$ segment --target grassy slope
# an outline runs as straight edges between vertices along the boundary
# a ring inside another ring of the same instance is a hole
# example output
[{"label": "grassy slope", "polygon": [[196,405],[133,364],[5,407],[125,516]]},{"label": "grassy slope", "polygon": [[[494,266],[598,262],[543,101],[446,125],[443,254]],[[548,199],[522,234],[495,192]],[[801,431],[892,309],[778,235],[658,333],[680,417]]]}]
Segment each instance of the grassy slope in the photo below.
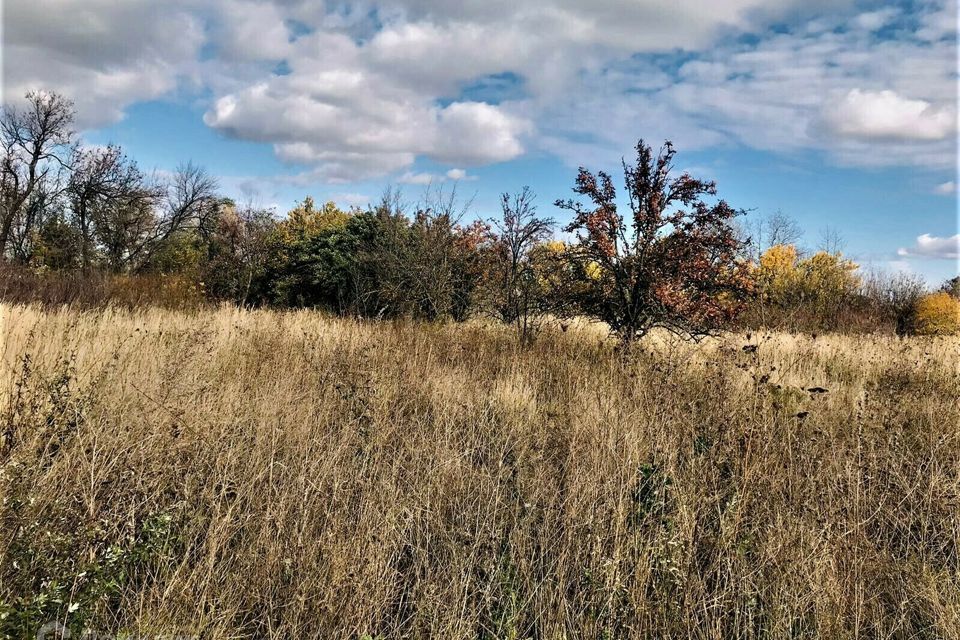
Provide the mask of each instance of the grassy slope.
[{"label": "grassy slope", "polygon": [[595,330],[571,328],[520,352],[509,334],[495,327],[356,324],[307,313],[142,311],[56,312],[0,307],[2,335],[0,481],[0,626],[13,638],[72,608],[66,620],[100,630],[178,631],[212,637],[615,637],[960,637],[960,341],[886,338],[735,336],[697,346],[653,341],[626,363]]}]

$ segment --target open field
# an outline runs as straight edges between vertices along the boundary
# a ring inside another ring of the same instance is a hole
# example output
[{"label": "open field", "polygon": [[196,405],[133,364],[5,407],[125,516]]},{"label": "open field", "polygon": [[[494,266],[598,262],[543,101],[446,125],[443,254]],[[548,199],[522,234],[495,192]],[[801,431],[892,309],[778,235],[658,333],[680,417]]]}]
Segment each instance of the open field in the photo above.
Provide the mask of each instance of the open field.
[{"label": "open field", "polygon": [[25,637],[53,618],[100,632],[174,633],[205,638],[643,638],[960,638],[960,339],[774,335],[731,336],[694,346],[656,337],[630,358],[619,357],[600,331],[585,326],[546,335],[527,350],[503,327],[350,322],[308,312],[115,310],[77,312],[1,306],[2,364],[0,371],[0,627],[8,637]]}]

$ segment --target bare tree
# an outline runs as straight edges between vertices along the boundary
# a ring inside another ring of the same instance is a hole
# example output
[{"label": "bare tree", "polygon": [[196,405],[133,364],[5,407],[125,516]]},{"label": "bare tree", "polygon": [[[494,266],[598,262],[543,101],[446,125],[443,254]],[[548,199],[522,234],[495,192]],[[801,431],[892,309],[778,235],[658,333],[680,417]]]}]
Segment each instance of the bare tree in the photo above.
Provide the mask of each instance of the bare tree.
[{"label": "bare tree", "polygon": [[[78,151],[67,188],[67,194],[73,219],[81,238],[81,263],[85,269],[91,267],[96,251],[95,241],[97,234],[96,224],[108,225],[116,218],[109,213],[117,213],[131,207],[131,201],[148,197],[153,200],[155,193],[147,188],[143,175],[133,161],[127,158],[119,147],[111,145],[105,148],[96,148]],[[112,251],[114,258],[119,255],[117,251]]]},{"label": "bare tree", "polygon": [[217,181],[202,168],[192,163],[186,163],[178,167],[167,189],[166,200],[166,210],[160,221],[157,231],[157,239],[162,242],[172,234],[189,227],[195,228],[202,236],[207,237],[215,231],[218,218],[220,202],[217,193],[219,187]]},{"label": "bare tree", "polygon": [[804,230],[796,220],[779,209],[774,212],[760,216],[747,224],[745,234],[750,236],[751,258],[756,260],[771,247],[779,245],[793,245],[800,251],[798,244],[804,235]]},{"label": "bare tree", "polygon": [[50,92],[31,92],[26,95],[26,107],[5,106],[0,120],[0,205],[0,256],[7,257],[10,240],[16,225],[20,225],[19,235],[23,238],[29,236],[32,229],[37,223],[38,206],[49,201],[60,189],[53,184],[60,180],[63,170],[68,169],[72,155],[74,110],[73,102],[58,94]]},{"label": "bare tree", "polygon": [[108,268],[116,272],[132,270],[144,262],[142,258],[150,252],[148,248],[154,241],[157,225],[156,204],[160,196],[160,189],[154,185],[143,182],[129,185],[115,197],[105,200],[90,212],[93,231],[93,238],[99,249],[103,252]]},{"label": "bare tree", "polygon": [[142,194],[144,203],[156,203],[156,209],[152,212],[150,229],[142,239],[128,248],[125,263],[136,269],[145,266],[159,249],[181,232],[193,231],[207,240],[215,232],[220,208],[220,200],[217,194],[218,182],[202,168],[190,162],[179,166],[168,183],[155,186],[145,185]]},{"label": "bare tree", "polygon": [[208,240],[216,231],[220,204],[216,194],[217,184],[204,170],[192,164],[182,165],[166,183],[153,181],[145,176],[133,161],[124,156],[118,147],[83,153],[72,178],[68,191],[75,221],[84,239],[84,265],[90,265],[95,250],[102,252],[110,269],[116,271],[138,270],[146,266],[159,250],[179,232],[194,232]]},{"label": "bare tree", "polygon": [[922,278],[914,274],[899,272],[892,273],[874,269],[864,275],[860,293],[867,303],[873,307],[873,314],[891,321],[898,335],[905,335],[913,330],[914,311],[917,303],[926,291],[926,284]]},{"label": "bare tree", "polygon": [[846,246],[846,241],[841,232],[834,227],[828,225],[820,229],[819,234],[819,239],[817,249],[833,255],[842,253]]},{"label": "bare tree", "polygon": [[552,218],[538,218],[533,193],[527,186],[517,194],[503,193],[501,199],[502,217],[489,220],[497,233],[493,246],[492,284],[496,287],[492,294],[494,311],[500,320],[515,325],[521,342],[529,342],[538,330],[539,321],[546,309],[547,298],[540,289],[540,283],[531,259],[531,251],[552,234],[555,222]]}]

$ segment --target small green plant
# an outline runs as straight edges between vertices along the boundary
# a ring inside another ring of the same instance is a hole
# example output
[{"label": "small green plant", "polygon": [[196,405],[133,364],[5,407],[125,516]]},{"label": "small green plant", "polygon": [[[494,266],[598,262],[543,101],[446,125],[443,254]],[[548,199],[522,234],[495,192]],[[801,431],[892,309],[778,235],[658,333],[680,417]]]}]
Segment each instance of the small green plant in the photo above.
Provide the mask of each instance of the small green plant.
[{"label": "small green plant", "polygon": [[173,555],[176,538],[173,527],[174,519],[172,513],[155,513],[146,517],[132,536],[109,541],[101,527],[70,533],[50,531],[57,521],[46,518],[38,519],[19,531],[9,551],[3,573],[11,572],[23,579],[17,584],[9,584],[0,597],[0,638],[11,640],[34,636],[43,625],[56,620],[73,633],[79,633],[96,621],[103,608],[115,608],[118,598],[129,585],[133,578]]}]

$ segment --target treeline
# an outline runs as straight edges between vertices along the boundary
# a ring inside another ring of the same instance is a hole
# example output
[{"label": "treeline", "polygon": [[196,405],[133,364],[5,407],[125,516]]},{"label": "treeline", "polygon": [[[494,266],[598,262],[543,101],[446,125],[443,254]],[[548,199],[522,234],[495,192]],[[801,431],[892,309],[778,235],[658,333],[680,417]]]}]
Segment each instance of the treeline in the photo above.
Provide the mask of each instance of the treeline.
[{"label": "treeline", "polygon": [[416,204],[406,205],[398,191],[388,191],[377,205],[343,211],[331,202],[319,207],[309,197],[280,220],[272,211],[223,199],[214,178],[190,163],[167,175],[147,175],[119,147],[81,148],[72,129],[72,104],[54,93],[28,94],[26,108],[3,110],[0,179],[0,252],[4,262],[0,292],[7,300],[86,304],[118,303],[187,306],[209,302],[288,308],[308,307],[372,318],[464,319],[483,315],[514,325],[521,340],[530,341],[545,323],[581,315],[603,321],[626,342],[659,327],[694,338],[731,326],[764,326],[813,331],[847,330],[948,333],[960,327],[959,281],[951,282],[953,295],[927,296],[922,283],[905,276],[865,275],[836,249],[804,254],[796,249],[796,228],[780,217],[750,234],[737,222],[740,212],[717,198],[715,184],[672,173],[673,148],[668,142],[657,151],[640,141],[634,165],[624,164],[624,189],[619,195],[610,175],[580,170],[573,190],[582,200],[560,200],[555,205],[572,213],[567,243],[554,239],[560,228],[552,218],[540,216],[530,190],[503,196],[499,216],[483,221],[468,221],[469,204],[459,202],[455,190],[430,189]]}]

